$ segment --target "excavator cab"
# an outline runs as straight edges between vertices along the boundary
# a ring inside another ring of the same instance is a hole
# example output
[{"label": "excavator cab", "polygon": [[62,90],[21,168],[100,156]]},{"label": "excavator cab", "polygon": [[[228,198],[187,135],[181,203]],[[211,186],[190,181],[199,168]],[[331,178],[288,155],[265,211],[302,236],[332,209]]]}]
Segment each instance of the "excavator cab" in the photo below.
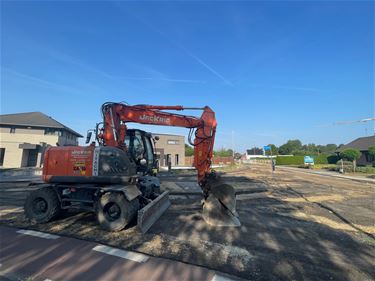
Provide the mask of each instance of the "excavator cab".
[{"label": "excavator cab", "polygon": [[128,129],[127,134],[125,138],[125,143],[129,153],[132,158],[135,162],[137,166],[137,172],[142,173],[146,175],[156,175],[158,168],[158,161],[156,158],[155,149],[154,145],[155,141],[153,138],[151,133],[142,130],[136,129]]},{"label": "excavator cab", "polygon": [[[141,173],[144,175],[149,175],[156,176],[158,172],[159,161],[156,157],[155,150],[155,143],[158,139],[158,137],[153,138],[152,134],[148,132],[142,130],[136,129],[128,129],[126,133],[125,142],[127,149],[132,160],[136,163],[137,169],[137,173]],[[97,133],[101,131],[100,125],[103,123],[97,123],[96,129],[88,131],[86,139],[86,144],[90,143],[93,131],[96,135],[96,140],[102,145],[99,138]]]}]

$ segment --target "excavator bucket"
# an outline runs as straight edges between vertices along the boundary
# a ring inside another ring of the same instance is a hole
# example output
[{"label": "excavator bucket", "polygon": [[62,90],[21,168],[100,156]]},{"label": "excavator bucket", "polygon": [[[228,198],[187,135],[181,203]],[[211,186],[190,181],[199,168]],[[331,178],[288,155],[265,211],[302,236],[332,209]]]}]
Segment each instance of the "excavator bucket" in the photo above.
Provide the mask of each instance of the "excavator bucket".
[{"label": "excavator bucket", "polygon": [[238,217],[238,213],[236,211],[236,201],[234,188],[230,185],[223,183],[219,178],[212,180],[210,180],[209,185],[208,195],[204,201],[203,210],[203,217],[206,222],[211,225],[218,226],[240,226],[241,224]]},{"label": "excavator bucket", "polygon": [[168,209],[171,204],[169,198],[169,192],[165,191],[156,198],[150,203],[148,204],[143,208],[138,211],[137,220],[137,226],[138,228],[143,234],[147,232],[150,227],[157,221],[164,212]]}]

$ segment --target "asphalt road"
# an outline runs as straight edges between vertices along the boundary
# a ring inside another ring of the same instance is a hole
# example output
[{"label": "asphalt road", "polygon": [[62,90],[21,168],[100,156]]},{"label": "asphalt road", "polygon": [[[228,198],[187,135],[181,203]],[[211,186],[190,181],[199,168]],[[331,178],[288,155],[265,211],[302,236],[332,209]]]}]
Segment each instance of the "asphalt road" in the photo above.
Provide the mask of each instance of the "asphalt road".
[{"label": "asphalt road", "polygon": [[166,259],[157,258],[142,254],[114,248],[96,243],[33,231],[28,231],[0,226],[1,245],[0,266],[0,276],[5,280],[76,280],[85,281],[104,280],[108,281],[115,280],[182,280],[193,280],[224,281],[237,280],[204,268]]}]

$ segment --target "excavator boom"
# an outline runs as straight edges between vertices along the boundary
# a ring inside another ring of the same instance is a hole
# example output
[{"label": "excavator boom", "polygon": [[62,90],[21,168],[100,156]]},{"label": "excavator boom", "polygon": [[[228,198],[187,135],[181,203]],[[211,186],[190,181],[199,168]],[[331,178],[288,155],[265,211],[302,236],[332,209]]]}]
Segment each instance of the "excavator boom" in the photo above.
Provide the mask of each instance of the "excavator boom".
[{"label": "excavator boom", "polygon": [[[98,133],[97,138],[100,143],[105,146],[111,146],[126,149],[125,144],[125,140],[127,128],[127,123],[134,123],[154,125],[184,127],[190,129],[189,138],[190,144],[194,146],[194,165],[197,171],[198,182],[204,192],[205,202],[203,208],[203,217],[208,224],[227,226],[236,226],[240,225],[237,213],[235,209],[236,203],[234,190],[232,186],[222,183],[220,179],[211,169],[211,164],[213,153],[214,143],[217,124],[214,111],[210,107],[206,106],[202,108],[175,106],[137,105],[133,106],[121,103],[105,103],[102,107],[103,120],[104,120],[102,131]],[[180,111],[185,110],[203,110],[201,117],[188,116],[164,111],[166,110]],[[195,129],[195,136],[194,141],[190,140]]]}]

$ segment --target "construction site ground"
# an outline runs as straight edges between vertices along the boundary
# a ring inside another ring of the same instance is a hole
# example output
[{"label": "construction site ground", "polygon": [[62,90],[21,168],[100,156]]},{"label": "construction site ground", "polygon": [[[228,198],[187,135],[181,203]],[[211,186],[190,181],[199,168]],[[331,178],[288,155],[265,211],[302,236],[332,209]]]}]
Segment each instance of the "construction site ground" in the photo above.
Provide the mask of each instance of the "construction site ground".
[{"label": "construction site ground", "polygon": [[97,224],[94,214],[88,213],[68,212],[55,221],[42,225],[31,224],[24,218],[22,205],[27,192],[36,188],[27,182],[0,183],[1,217],[0,224],[79,238],[158,257],[181,261],[234,275],[249,280],[375,280],[375,187],[373,183],[304,173],[293,170],[279,169],[272,173],[269,165],[255,165],[224,173],[222,179],[235,187],[237,195],[237,209],[243,226],[237,228],[208,226],[203,220],[200,213],[202,196],[193,171],[160,175],[163,189],[170,191],[172,205],[146,234],[141,235],[133,225],[120,232],[111,233],[101,230]]}]

